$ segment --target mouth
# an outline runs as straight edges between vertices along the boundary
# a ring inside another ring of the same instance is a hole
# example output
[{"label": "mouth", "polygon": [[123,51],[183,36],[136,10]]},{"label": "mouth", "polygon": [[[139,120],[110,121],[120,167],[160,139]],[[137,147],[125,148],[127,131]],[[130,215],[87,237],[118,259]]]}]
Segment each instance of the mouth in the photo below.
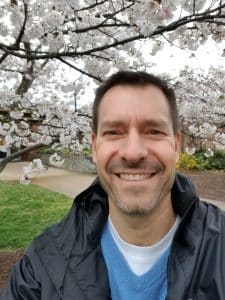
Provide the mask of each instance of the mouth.
[{"label": "mouth", "polygon": [[120,173],[115,175],[119,176],[118,177],[124,180],[129,181],[141,181],[146,180],[150,178],[156,174],[154,173],[140,173],[136,174],[126,173]]}]

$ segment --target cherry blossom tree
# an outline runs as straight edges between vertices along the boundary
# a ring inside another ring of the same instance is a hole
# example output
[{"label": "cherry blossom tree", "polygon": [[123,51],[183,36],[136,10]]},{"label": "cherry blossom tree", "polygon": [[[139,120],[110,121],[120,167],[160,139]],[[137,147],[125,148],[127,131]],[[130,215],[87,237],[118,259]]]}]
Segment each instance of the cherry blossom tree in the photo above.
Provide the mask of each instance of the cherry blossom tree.
[{"label": "cherry blossom tree", "polygon": [[177,96],[181,122],[182,126],[182,130],[185,136],[189,137],[189,142],[192,149],[205,148],[220,149],[225,150],[225,86],[224,81],[225,73],[225,69],[221,67],[216,67],[218,68],[211,67],[206,74],[195,72],[189,68],[187,67],[181,71],[179,78],[174,81],[173,83]]},{"label": "cherry blossom tree", "polygon": [[[82,108],[77,107],[76,98],[79,96],[73,92],[76,90],[76,83],[70,85],[67,81],[65,84],[58,78],[58,88],[55,87],[57,83],[50,80],[44,85],[43,79],[40,75],[24,95],[13,95],[13,89],[11,93],[9,88],[5,87],[5,93],[4,106],[0,105],[1,112],[0,127],[0,140],[4,141],[0,144],[0,150],[7,152],[14,150],[13,152],[2,160],[0,166],[0,171],[2,171],[9,161],[15,158],[33,150],[50,145],[56,150],[61,147],[68,148],[71,153],[82,151],[82,147],[88,147],[90,144],[90,108],[86,106]],[[57,159],[54,164],[58,166],[60,163]],[[49,76],[50,79],[53,77]]]},{"label": "cherry blossom tree", "polygon": [[[113,69],[140,69],[149,70],[152,64],[146,61],[143,51],[143,44],[149,55],[156,55],[162,48],[165,42],[184,49],[194,51],[209,39],[222,44],[225,32],[224,28],[225,20],[225,2],[220,0],[167,0],[120,0],[116,1],[108,0],[57,0],[51,1],[35,0],[0,0],[0,82],[1,90],[0,95],[1,103],[0,138],[3,148],[15,146],[23,152],[46,144],[65,145],[73,149],[79,146],[78,140],[79,133],[86,132],[89,121],[89,112],[78,113],[76,105],[72,106],[74,99],[80,99],[91,79],[96,83],[101,82]],[[12,156],[2,161],[2,168],[12,158],[22,153],[18,152]]]},{"label": "cherry blossom tree", "polygon": [[[61,147],[68,148],[72,153],[81,151],[82,149],[81,145],[87,148],[90,144],[90,119],[80,110],[76,112],[67,104],[55,98],[53,103],[52,99],[39,102],[31,105],[29,101],[27,106],[26,103],[27,99],[23,97],[23,100],[16,104],[14,103],[10,104],[1,111],[0,136],[4,142],[0,147],[1,152],[8,152],[11,148],[17,150],[13,152],[1,161],[0,167],[0,171],[4,169],[8,162],[17,157],[45,146],[50,145],[56,150]],[[27,92],[26,97],[30,94]]]},{"label": "cherry blossom tree", "polygon": [[[153,40],[159,36],[165,35],[165,39],[173,42],[177,40],[180,45],[188,48],[195,49],[206,41],[209,36],[217,41],[223,40],[224,34],[225,1],[208,0],[191,0],[187,1],[179,0],[142,0],[138,1],[126,0],[114,1],[110,0],[54,1],[10,0],[12,1],[1,0],[0,4],[2,13],[1,17],[9,21],[1,24],[0,33],[2,42],[0,46],[2,53],[0,62],[15,57],[33,62],[37,60],[55,59],[69,65],[82,73],[97,79],[101,78],[108,73],[112,66],[125,67],[129,61],[123,54],[121,60],[117,61],[124,51],[127,57],[131,56],[139,62],[144,62],[139,60],[142,56],[140,50],[134,42],[149,39]],[[30,65],[27,71],[29,75]]]}]

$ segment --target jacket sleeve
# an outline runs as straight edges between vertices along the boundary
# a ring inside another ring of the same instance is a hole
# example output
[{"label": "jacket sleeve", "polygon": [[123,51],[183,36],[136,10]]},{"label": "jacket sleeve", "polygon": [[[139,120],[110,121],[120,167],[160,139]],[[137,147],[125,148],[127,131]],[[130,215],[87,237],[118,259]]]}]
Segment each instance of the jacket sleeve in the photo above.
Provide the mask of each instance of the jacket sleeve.
[{"label": "jacket sleeve", "polygon": [[2,291],[0,295],[0,300],[39,300],[41,299],[40,284],[34,277],[34,272],[31,264],[28,257],[25,254],[16,264],[12,269],[6,286]]}]

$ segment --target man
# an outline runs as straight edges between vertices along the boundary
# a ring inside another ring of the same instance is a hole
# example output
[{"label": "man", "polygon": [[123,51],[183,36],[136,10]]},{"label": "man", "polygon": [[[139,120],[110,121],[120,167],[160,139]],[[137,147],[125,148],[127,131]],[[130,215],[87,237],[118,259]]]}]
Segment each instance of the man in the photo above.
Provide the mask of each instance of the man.
[{"label": "man", "polygon": [[174,92],[159,78],[143,72],[122,72],[113,75],[97,89],[93,109],[93,130],[92,139],[93,159],[96,165],[99,178],[86,190],[76,198],[70,212],[62,222],[48,229],[40,236],[35,239],[26,253],[13,269],[7,286],[0,298],[1,300],[28,299],[52,300],[56,299],[125,300],[129,299],[140,300],[225,300],[225,240],[223,232],[225,228],[225,214],[216,207],[199,201],[192,184],[185,176],[176,173],[175,168],[179,150],[180,136],[178,129],[177,110]]}]

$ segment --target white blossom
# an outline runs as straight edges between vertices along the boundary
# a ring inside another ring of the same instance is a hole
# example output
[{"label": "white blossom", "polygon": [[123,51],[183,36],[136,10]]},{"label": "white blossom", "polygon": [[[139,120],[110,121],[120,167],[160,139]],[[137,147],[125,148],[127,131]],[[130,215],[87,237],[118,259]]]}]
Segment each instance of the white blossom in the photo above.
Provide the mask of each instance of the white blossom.
[{"label": "white blossom", "polygon": [[0,136],[6,136],[8,132],[6,131],[8,130],[4,130],[4,128],[0,123]]},{"label": "white blossom", "polygon": [[10,117],[13,119],[21,119],[23,116],[23,112],[21,111],[11,111],[10,113]]},{"label": "white blossom", "polygon": [[60,135],[60,140],[59,140],[62,145],[65,146],[70,144],[71,142],[71,138],[68,134],[66,137],[63,133],[61,134]]},{"label": "white blossom", "polygon": [[54,153],[54,154],[50,156],[49,160],[50,164],[54,166],[59,168],[62,167],[63,163],[64,163],[64,159],[63,159],[56,153]]},{"label": "white blossom", "polygon": [[10,146],[13,142],[13,140],[11,136],[10,135],[6,135],[8,136],[5,136],[4,141],[7,146]]},{"label": "white blossom", "polygon": [[20,180],[19,180],[21,184],[25,185],[29,185],[31,183],[31,179],[29,179],[27,175],[23,174],[20,178]]},{"label": "white blossom", "polygon": [[197,125],[190,125],[188,128],[190,133],[196,136],[198,136],[199,132],[199,128],[197,127],[195,126]]},{"label": "white blossom", "polygon": [[26,79],[31,80],[32,80],[32,76],[31,78],[30,74],[27,73],[24,75]]},{"label": "white blossom", "polygon": [[185,152],[188,154],[192,155],[196,152],[196,148],[194,147],[186,147]]},{"label": "white blossom", "polygon": [[9,130],[10,128],[10,127],[9,123],[3,123],[2,127],[4,128],[2,129]]},{"label": "white blossom", "polygon": [[20,178],[20,183],[23,184],[27,185],[31,183],[32,179],[33,179],[44,172],[47,169],[43,164],[41,160],[42,159],[35,159],[31,162],[27,164],[29,165],[23,167],[23,174]]},{"label": "white blossom", "polygon": [[213,157],[214,155],[214,153],[212,149],[208,148],[205,152],[204,155],[206,158]]},{"label": "white blossom", "polygon": [[61,25],[64,21],[64,15],[58,12],[53,10],[54,11],[49,11],[42,19],[44,29],[45,28],[49,31],[53,30],[54,29]]},{"label": "white blossom", "polygon": [[46,145],[48,145],[52,143],[52,137],[50,136],[43,136],[40,138],[40,142]]},{"label": "white blossom", "polygon": [[221,132],[217,132],[219,133],[216,133],[215,137],[215,141],[217,144],[221,144],[221,145],[225,146],[225,133]]},{"label": "white blossom", "polygon": [[27,175],[31,173],[40,173],[47,169],[46,168],[43,164],[41,159],[34,159],[33,161],[28,164],[28,166],[23,168],[23,169],[24,174],[28,174]]}]

